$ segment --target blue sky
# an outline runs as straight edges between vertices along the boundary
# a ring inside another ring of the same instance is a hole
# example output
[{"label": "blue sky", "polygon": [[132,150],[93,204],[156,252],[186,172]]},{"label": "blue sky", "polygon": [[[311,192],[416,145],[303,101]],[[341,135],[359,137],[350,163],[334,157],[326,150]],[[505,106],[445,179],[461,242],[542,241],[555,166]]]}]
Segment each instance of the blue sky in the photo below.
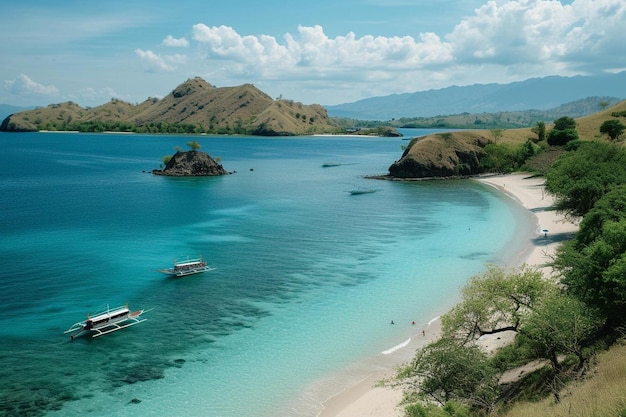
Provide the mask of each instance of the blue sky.
[{"label": "blue sky", "polygon": [[626,4],[623,0],[577,0],[571,1],[523,0],[321,0],[293,1],[224,0],[220,1],[112,0],[93,2],[81,0],[23,0],[19,2],[3,1],[0,5],[0,40],[0,103],[24,106],[57,103],[71,100],[83,106],[97,106],[115,98],[138,104],[149,97],[163,97],[188,78],[199,76],[219,88],[251,83],[272,96],[325,105],[351,102],[369,97],[480,83],[504,83],[551,75],[573,76],[626,70],[626,44],[625,40]]}]

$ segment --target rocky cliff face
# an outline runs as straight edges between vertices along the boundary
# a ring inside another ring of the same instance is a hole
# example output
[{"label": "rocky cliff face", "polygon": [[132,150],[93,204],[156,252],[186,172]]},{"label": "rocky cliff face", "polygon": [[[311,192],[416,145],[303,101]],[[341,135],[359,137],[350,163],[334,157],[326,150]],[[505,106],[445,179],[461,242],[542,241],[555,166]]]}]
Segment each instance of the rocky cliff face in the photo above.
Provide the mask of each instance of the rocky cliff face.
[{"label": "rocky cliff face", "polygon": [[421,178],[449,178],[476,175],[480,173],[480,159],[485,153],[483,149],[490,141],[482,132],[460,132],[435,134],[413,139],[403,154],[400,160],[393,163],[389,168],[389,173],[391,177],[412,179]]},{"label": "rocky cliff face", "polygon": [[198,151],[179,152],[173,155],[163,170],[153,170],[153,174],[169,176],[215,176],[229,174],[226,170],[206,153]]}]

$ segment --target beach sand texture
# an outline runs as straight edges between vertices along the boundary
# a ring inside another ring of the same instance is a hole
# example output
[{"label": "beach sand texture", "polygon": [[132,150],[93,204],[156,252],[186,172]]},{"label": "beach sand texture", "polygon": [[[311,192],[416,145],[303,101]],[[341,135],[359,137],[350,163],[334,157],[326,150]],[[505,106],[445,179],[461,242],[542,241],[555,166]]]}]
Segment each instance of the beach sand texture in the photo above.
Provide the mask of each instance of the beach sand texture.
[{"label": "beach sand texture", "polygon": [[[508,175],[484,177],[476,180],[494,187],[514,199],[536,217],[536,229],[532,238],[528,243],[530,247],[526,258],[519,259],[516,266],[524,264],[540,269],[546,278],[552,274],[552,269],[545,264],[550,262],[558,245],[563,241],[572,237],[578,229],[578,224],[567,220],[552,209],[554,198],[545,192],[543,185],[545,180],[540,177],[531,177],[527,174],[512,174]],[[372,375],[326,401],[319,417],[364,417],[368,416],[385,417],[402,417],[402,410],[397,406],[402,398],[402,391],[389,388],[376,386],[377,382],[394,374],[394,369]],[[510,334],[508,338],[500,336],[491,338],[482,337],[480,343],[487,351],[492,351],[509,342],[514,335]],[[439,335],[439,320],[430,324],[427,335],[423,340],[412,341],[410,346],[413,352]]]}]

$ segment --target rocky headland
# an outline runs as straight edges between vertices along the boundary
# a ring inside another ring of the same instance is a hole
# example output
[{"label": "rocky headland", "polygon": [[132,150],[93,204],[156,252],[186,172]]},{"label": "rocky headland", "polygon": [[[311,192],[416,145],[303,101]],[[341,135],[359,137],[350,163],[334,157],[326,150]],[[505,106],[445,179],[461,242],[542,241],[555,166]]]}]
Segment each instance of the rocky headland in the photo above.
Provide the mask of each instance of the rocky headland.
[{"label": "rocky headland", "polygon": [[400,159],[392,164],[389,168],[389,176],[396,178],[412,179],[419,178],[440,178],[472,176],[480,173],[480,158],[485,155],[484,147],[491,141],[483,132],[469,132],[442,133],[429,135],[412,139]]},{"label": "rocky headland", "polygon": [[[544,139],[540,140],[535,128],[514,129],[462,130],[430,134],[425,136],[413,138],[406,147],[400,159],[394,162],[388,169],[388,175],[377,177],[386,179],[407,180],[470,177],[485,174],[503,173],[518,169],[524,164],[525,169],[537,172],[543,172],[566,151],[563,146],[552,146]],[[605,108],[595,113],[575,119],[576,129],[580,140],[610,139],[600,132],[602,124],[608,120],[622,121],[626,115],[626,99],[613,106]],[[554,124],[546,122],[547,132],[554,128]],[[519,160],[524,153],[524,160]]]}]

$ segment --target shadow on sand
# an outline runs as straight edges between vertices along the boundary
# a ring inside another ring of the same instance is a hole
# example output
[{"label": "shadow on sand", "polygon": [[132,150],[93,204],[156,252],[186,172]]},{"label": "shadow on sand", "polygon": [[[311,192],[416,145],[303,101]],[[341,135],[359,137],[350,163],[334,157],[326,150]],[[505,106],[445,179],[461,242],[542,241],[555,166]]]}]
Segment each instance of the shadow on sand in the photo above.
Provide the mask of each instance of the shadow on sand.
[{"label": "shadow on sand", "polygon": [[574,238],[577,232],[557,233],[549,233],[543,234],[532,239],[533,244],[537,246],[547,246],[554,243],[560,243]]}]

